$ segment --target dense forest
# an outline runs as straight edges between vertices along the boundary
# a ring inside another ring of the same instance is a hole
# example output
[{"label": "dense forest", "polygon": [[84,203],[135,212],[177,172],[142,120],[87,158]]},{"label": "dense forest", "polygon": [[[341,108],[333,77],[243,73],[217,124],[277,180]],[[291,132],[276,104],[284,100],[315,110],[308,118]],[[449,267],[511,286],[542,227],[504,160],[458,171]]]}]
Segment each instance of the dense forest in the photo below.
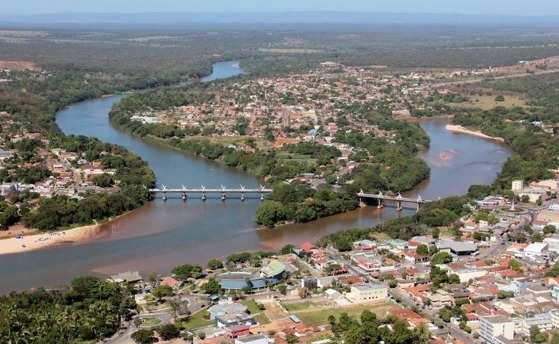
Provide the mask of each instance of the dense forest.
[{"label": "dense forest", "polygon": [[73,343],[89,341],[98,341],[111,336],[119,329],[123,320],[130,320],[136,309],[136,305],[130,291],[126,288],[116,283],[104,281],[93,277],[81,277],[73,280],[67,289],[48,291],[42,289],[30,292],[15,293],[0,297],[0,343]]}]

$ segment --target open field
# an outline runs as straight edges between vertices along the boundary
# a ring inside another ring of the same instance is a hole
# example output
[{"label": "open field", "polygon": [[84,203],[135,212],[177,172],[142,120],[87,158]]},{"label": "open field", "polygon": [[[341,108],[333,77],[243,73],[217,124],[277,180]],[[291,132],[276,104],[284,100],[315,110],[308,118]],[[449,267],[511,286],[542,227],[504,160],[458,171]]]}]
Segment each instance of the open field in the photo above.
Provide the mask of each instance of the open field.
[{"label": "open field", "polygon": [[209,313],[208,311],[204,309],[204,310],[198,312],[189,317],[188,320],[182,321],[180,322],[180,326],[188,330],[195,329],[207,326],[213,323],[213,321],[209,320]]},{"label": "open field", "polygon": [[454,107],[465,108],[479,108],[483,110],[490,110],[496,107],[504,107],[508,108],[517,107],[521,107],[526,106],[526,101],[518,96],[508,95],[504,96],[504,101],[496,101],[496,95],[485,95],[483,96],[472,96],[469,101],[464,102],[460,103],[450,103],[449,105]]},{"label": "open field", "polygon": [[[355,317],[359,317],[363,311],[368,310],[375,313],[379,317],[385,317],[392,304],[387,302],[386,303],[354,305],[342,307],[338,306],[320,307],[311,306],[312,303],[302,303],[303,306],[309,304],[309,307],[302,307],[299,309],[291,312],[300,318],[302,322],[309,326],[314,326],[327,323],[329,316],[333,315],[339,317],[342,313],[346,313],[350,316]],[[289,306],[299,308],[292,304]]]},{"label": "open field", "polygon": [[260,48],[259,51],[262,52],[277,54],[307,54],[318,53],[322,52],[322,50],[314,49],[308,49],[288,48]]},{"label": "open field", "polygon": [[0,69],[15,70],[19,71],[24,70],[38,70],[39,68],[33,62],[25,61],[16,61],[0,60]]}]

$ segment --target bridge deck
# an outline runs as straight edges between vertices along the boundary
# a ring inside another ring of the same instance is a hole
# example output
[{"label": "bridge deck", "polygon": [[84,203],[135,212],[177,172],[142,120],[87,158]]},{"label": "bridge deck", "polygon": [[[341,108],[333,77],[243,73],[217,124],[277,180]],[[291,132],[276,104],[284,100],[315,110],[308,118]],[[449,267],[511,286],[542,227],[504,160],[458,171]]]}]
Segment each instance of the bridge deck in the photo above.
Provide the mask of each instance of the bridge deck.
[{"label": "bridge deck", "polygon": [[154,193],[270,193],[274,190],[270,189],[150,189],[149,192]]},{"label": "bridge deck", "polygon": [[365,193],[358,193],[357,196],[363,198],[379,199],[391,201],[397,201],[409,203],[419,203],[421,204],[433,202],[429,200],[417,199],[403,197],[391,196],[375,194]]}]

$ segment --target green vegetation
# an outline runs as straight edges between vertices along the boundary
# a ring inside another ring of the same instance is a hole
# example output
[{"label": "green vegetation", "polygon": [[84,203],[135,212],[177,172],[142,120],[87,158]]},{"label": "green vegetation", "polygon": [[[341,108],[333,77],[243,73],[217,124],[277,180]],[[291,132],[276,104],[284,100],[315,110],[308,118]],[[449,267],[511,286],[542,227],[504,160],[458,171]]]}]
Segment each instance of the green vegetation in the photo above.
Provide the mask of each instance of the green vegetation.
[{"label": "green vegetation", "polygon": [[[416,214],[412,216],[395,219],[387,221],[372,228],[354,229],[339,232],[326,236],[319,240],[318,245],[325,246],[329,244],[342,251],[351,249],[352,242],[360,240],[374,238],[375,234],[381,233],[385,234],[394,239],[399,239],[408,240],[414,236],[428,234],[432,231],[431,226],[424,221],[429,221],[430,224],[435,219],[438,224],[449,225],[448,221],[465,215],[469,213],[469,208],[464,206],[470,200],[466,197],[450,197],[445,199],[427,204]],[[435,218],[430,215],[437,213],[442,214],[440,218]]]},{"label": "green vegetation", "polygon": [[172,271],[172,273],[178,278],[182,280],[186,280],[192,278],[196,279],[202,277],[203,273],[201,266],[195,265],[186,264],[175,267]]},{"label": "green vegetation", "polygon": [[135,343],[140,344],[151,344],[157,342],[157,338],[153,335],[155,334],[153,329],[140,329],[132,334],[131,338],[133,339]]},{"label": "green vegetation", "polygon": [[[413,330],[408,329],[408,325],[403,321],[389,317],[384,320],[379,320],[374,313],[365,310],[361,315],[359,321],[353,318],[344,313],[340,315],[338,319],[332,316],[329,319],[332,329],[336,337],[347,343],[359,344],[374,343],[381,341],[388,344],[428,343],[430,334],[423,326]],[[392,327],[380,326],[384,324],[388,324]]]},{"label": "green vegetation", "polygon": [[[232,147],[208,138],[192,137],[191,129],[182,129],[175,125],[163,124],[145,124],[131,119],[134,114],[147,109],[162,110],[184,105],[205,103],[213,99],[219,91],[213,87],[191,86],[183,88],[166,88],[130,95],[114,106],[110,116],[114,124],[142,138],[154,137],[168,145],[198,157],[217,161],[225,165],[239,169],[255,176],[264,178],[275,189],[268,201],[263,203],[256,215],[257,224],[269,227],[285,222],[308,222],[320,218],[355,209],[358,205],[355,195],[360,189],[371,191],[386,190],[401,192],[409,190],[429,176],[429,169],[426,163],[416,156],[417,152],[429,144],[428,136],[416,125],[393,119],[388,104],[373,103],[340,105],[340,117],[353,116],[363,119],[382,130],[396,133],[391,142],[370,134],[366,135],[355,132],[340,132],[336,137],[336,142],[348,144],[361,153],[364,163],[342,182],[342,188],[336,191],[327,183],[317,190],[295,182],[288,184],[284,181],[305,173],[319,173],[336,170],[335,161],[341,154],[336,148],[305,142],[285,146],[278,150],[260,149],[250,152]],[[324,173],[327,181],[335,182],[328,173]]]},{"label": "green vegetation", "polygon": [[197,329],[211,324],[212,322],[213,321],[209,320],[210,316],[208,311],[206,310],[202,310],[192,315],[185,320],[181,321],[180,324],[181,327],[187,330]]},{"label": "green vegetation", "polygon": [[69,343],[94,340],[98,341],[112,336],[118,329],[122,320],[131,318],[136,306],[131,293],[125,288],[118,284],[91,277],[81,277],[73,280],[67,289],[49,291],[41,290],[32,292],[14,293],[7,296],[0,297],[0,343]]}]

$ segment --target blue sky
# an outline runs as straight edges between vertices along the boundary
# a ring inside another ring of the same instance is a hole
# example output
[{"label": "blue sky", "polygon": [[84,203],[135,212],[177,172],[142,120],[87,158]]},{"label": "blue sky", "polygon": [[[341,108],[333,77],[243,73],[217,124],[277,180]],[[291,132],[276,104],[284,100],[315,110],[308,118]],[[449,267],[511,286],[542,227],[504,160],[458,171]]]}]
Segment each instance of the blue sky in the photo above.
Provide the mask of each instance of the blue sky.
[{"label": "blue sky", "polygon": [[66,12],[170,12],[181,11],[190,12],[203,11],[217,12],[273,11],[336,11],[381,12],[432,13],[459,14],[491,14],[514,15],[559,15],[559,0],[534,0],[530,1],[522,0],[1,0],[3,13],[28,14]]}]

